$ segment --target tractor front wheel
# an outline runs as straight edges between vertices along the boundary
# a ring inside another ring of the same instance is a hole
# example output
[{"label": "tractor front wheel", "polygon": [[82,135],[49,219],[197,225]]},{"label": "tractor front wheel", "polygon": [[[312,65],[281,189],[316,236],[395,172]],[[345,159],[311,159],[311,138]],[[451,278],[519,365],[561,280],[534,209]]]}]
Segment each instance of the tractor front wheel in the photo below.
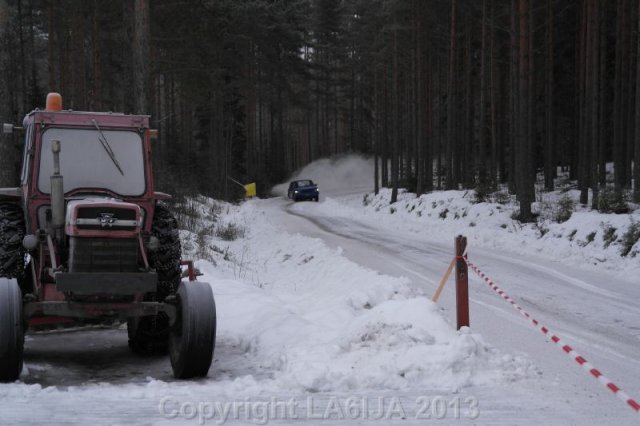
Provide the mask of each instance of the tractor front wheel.
[{"label": "tractor front wheel", "polygon": [[[166,205],[159,203],[155,207],[152,225],[152,233],[160,242],[160,248],[150,253],[150,266],[156,271],[158,278],[158,289],[152,300],[162,302],[166,297],[175,293],[181,281],[181,248],[177,221]],[[129,319],[127,323],[129,342],[129,346],[134,353],[147,354],[157,352],[166,353],[169,335],[169,319],[166,314],[161,313],[157,315]]]},{"label": "tractor front wheel", "polygon": [[216,311],[214,298],[211,288],[208,284],[200,282],[183,282],[180,286],[177,293],[177,318],[171,329],[169,340],[169,354],[174,376],[179,379],[186,379],[194,377],[203,377],[207,375],[211,365],[215,346],[216,328]]},{"label": "tractor front wheel", "polygon": [[0,278],[0,382],[11,382],[18,379],[22,370],[23,364],[24,334],[24,323],[22,305],[22,294],[16,279]]}]

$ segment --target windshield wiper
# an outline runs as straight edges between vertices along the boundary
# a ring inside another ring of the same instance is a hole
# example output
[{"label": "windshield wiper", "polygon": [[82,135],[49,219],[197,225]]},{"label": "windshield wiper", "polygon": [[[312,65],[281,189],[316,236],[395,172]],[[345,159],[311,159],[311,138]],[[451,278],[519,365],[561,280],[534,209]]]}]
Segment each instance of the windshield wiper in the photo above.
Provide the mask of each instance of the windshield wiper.
[{"label": "windshield wiper", "polygon": [[124,176],[124,173],[120,165],[117,160],[113,151],[107,140],[97,123],[95,119],[92,119],[92,121],[99,134],[99,138],[98,138],[102,145],[105,150],[120,173]]}]

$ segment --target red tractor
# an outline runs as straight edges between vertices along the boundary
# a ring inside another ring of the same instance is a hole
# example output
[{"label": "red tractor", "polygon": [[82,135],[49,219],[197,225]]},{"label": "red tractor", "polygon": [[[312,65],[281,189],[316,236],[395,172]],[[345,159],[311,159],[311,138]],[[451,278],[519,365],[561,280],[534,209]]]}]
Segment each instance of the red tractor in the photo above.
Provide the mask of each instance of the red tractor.
[{"label": "red tractor", "polygon": [[3,132],[11,133],[16,129],[25,131],[20,187],[0,189],[0,381],[14,381],[19,378],[23,365],[24,336],[27,329],[121,322],[127,321],[129,345],[134,352],[168,351],[175,378],[206,377],[212,362],[216,330],[216,309],[211,287],[203,282],[182,282],[181,249],[176,220],[163,201],[171,196],[154,190],[151,157],[151,131],[148,116],[62,110],[60,94],[50,93],[45,110],[34,110],[25,117],[22,129],[5,123]]}]

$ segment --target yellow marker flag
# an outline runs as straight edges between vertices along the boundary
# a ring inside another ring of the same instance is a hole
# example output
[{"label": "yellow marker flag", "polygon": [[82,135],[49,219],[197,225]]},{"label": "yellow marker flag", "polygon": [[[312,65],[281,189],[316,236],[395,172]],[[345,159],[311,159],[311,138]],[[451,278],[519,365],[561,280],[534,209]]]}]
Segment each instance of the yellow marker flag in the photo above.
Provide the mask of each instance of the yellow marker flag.
[{"label": "yellow marker flag", "polygon": [[245,196],[248,198],[255,197],[256,195],[256,183],[254,182],[255,183],[251,183],[244,185],[245,191]]}]

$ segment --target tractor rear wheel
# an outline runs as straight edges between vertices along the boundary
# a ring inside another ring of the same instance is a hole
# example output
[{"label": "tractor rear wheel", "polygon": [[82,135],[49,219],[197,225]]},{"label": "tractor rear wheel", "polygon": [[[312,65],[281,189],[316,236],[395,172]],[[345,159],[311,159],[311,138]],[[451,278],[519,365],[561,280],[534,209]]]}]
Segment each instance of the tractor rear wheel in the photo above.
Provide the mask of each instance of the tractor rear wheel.
[{"label": "tractor rear wheel", "polygon": [[[181,248],[177,221],[166,205],[158,203],[155,208],[151,234],[160,240],[160,247],[151,253],[149,257],[150,265],[156,271],[158,278],[158,285],[157,292],[150,300],[162,301],[168,296],[175,294],[181,280]],[[164,312],[157,315],[129,319],[127,323],[129,339],[129,345],[132,351],[139,353],[166,352],[169,338],[169,319]]]},{"label": "tractor rear wheel", "polygon": [[25,252],[22,243],[25,232],[25,224],[24,215],[21,207],[17,204],[4,202],[0,204],[0,277],[9,278],[15,278],[20,282],[24,276],[24,258]]},{"label": "tractor rear wheel", "polygon": [[23,366],[24,332],[24,322],[22,306],[22,295],[16,279],[0,278],[0,382],[11,382],[18,379],[22,370]]},{"label": "tractor rear wheel", "polygon": [[207,375],[213,359],[213,353],[215,348],[216,328],[216,311],[214,298],[210,285],[202,282],[189,282],[180,284],[177,294],[177,318],[171,329],[169,344],[169,354],[172,367],[175,378],[184,379],[195,377],[203,377]]}]

